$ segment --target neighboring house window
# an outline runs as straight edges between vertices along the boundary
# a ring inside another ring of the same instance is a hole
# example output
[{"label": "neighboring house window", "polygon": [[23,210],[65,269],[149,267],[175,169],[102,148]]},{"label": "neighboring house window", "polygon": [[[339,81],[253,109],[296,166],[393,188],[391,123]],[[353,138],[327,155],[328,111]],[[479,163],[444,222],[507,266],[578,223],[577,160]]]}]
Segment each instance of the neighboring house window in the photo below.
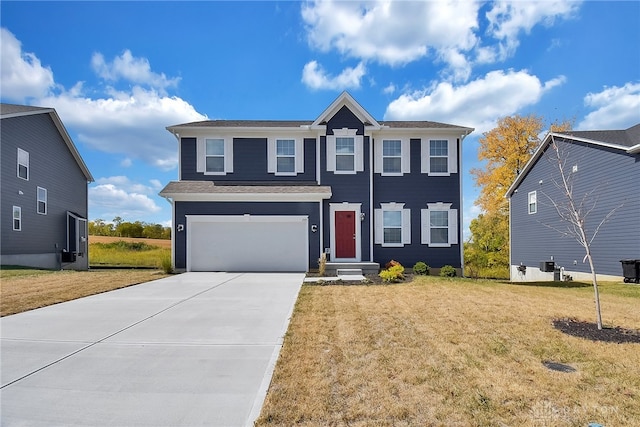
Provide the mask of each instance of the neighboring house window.
[{"label": "neighboring house window", "polygon": [[457,141],[445,139],[431,139],[427,140],[422,140],[422,159],[421,172],[436,176],[448,176],[453,173],[457,173],[458,169],[457,148]]},{"label": "neighboring house window", "polygon": [[382,139],[374,141],[374,172],[382,174],[384,176],[399,176],[410,172],[410,139]]},{"label": "neighboring house window", "polygon": [[458,244],[458,226],[457,209],[451,209],[451,203],[439,203],[427,203],[428,209],[421,209],[421,243],[434,247],[449,247],[454,244]]},{"label": "neighboring house window", "polygon": [[205,138],[197,140],[197,171],[209,175],[223,175],[233,172],[233,143],[232,139],[218,138]]},{"label": "neighboring house window", "polygon": [[47,213],[47,191],[46,189],[41,187],[37,187],[37,213],[46,215]]},{"label": "neighboring house window", "polygon": [[268,141],[267,154],[268,172],[277,175],[294,175],[304,172],[304,154],[303,139],[299,138],[270,138]]},{"label": "neighboring house window", "polygon": [[21,207],[15,206],[13,206],[13,213],[12,217],[13,223],[13,230],[16,231],[21,231]]},{"label": "neighboring house window", "polygon": [[363,137],[360,135],[356,135],[356,129],[334,129],[334,135],[327,135],[327,170],[339,174],[353,174],[364,170],[363,151]]},{"label": "neighboring house window", "polygon": [[22,179],[29,180],[29,153],[19,148],[17,150],[17,176]]},{"label": "neighboring house window", "polygon": [[528,213],[531,214],[535,214],[537,211],[537,196],[536,191],[533,191],[528,193]]},{"label": "neighboring house window", "polygon": [[380,244],[384,247],[402,247],[407,244],[411,244],[411,233],[410,210],[404,208],[404,203],[395,203],[381,203],[379,209],[375,209],[374,213],[375,233],[375,243]]}]

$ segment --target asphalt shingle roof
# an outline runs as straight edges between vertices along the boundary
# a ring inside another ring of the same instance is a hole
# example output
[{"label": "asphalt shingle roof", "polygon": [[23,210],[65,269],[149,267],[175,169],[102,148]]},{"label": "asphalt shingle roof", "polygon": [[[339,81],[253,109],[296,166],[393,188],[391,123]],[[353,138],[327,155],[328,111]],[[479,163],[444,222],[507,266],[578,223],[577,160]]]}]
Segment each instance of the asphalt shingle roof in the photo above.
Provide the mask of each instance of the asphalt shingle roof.
[{"label": "asphalt shingle roof", "polygon": [[588,139],[596,141],[630,147],[640,144],[640,124],[635,124],[637,125],[624,130],[602,130],[580,131],[576,131],[562,132],[562,134]]}]

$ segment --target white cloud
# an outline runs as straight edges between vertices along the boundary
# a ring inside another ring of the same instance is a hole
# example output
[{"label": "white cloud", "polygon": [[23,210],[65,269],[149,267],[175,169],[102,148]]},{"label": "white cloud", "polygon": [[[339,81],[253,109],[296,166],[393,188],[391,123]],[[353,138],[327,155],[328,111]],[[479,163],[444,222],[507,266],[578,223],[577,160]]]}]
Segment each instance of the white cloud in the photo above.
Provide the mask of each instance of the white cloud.
[{"label": "white cloud", "polygon": [[149,215],[161,211],[161,208],[148,196],[154,192],[150,187],[137,183],[131,182],[127,177],[121,176],[102,178],[97,179],[95,184],[90,185],[89,190],[89,209],[91,218],[101,218],[107,220],[119,216],[126,220],[131,220]]},{"label": "white cloud", "polygon": [[130,158],[126,157],[120,163],[121,166],[125,168],[128,168],[132,166],[133,165],[133,161]]},{"label": "white cloud", "polygon": [[382,0],[365,2],[324,0],[319,0],[302,5],[302,17],[307,26],[309,44],[323,51],[334,49],[347,56],[375,61],[393,66],[403,65],[427,56],[433,50],[437,58],[447,63],[452,59],[459,62],[459,58],[451,52],[468,51],[476,45],[477,39],[473,32],[478,27],[477,14],[480,4],[476,2],[461,1],[397,2]]},{"label": "white cloud", "polygon": [[77,134],[76,141],[102,152],[124,155],[123,166],[139,160],[163,170],[170,170],[177,166],[177,141],[164,127],[183,122],[203,120],[207,117],[198,113],[192,105],[180,98],[166,94],[165,89],[177,85],[179,78],[167,78],[164,74],[153,72],[147,59],[133,56],[128,50],[108,64],[100,54],[95,54],[92,60],[94,68],[102,78],[106,78],[110,81],[125,80],[133,85],[122,91],[108,85],[104,96],[87,96],[84,92],[95,93],[94,88],[86,88],[84,82],[78,82],[68,90],[54,83],[52,70],[43,67],[35,54],[22,52],[20,42],[10,32],[2,28],[2,97],[23,102],[28,98],[30,104],[55,108],[70,132]]},{"label": "white cloud", "polygon": [[495,51],[495,58],[503,60],[512,55],[519,45],[519,37],[521,33],[529,34],[533,27],[539,24],[551,26],[557,18],[570,19],[581,6],[581,1],[575,0],[548,0],[546,1],[497,1],[492,4],[492,8],[485,15],[489,23],[488,34],[498,41],[498,46],[490,48]]},{"label": "white cloud", "polygon": [[315,90],[324,89],[330,89],[339,90],[360,88],[361,80],[366,73],[366,68],[361,61],[355,68],[349,67],[345,68],[338,76],[330,76],[316,61],[311,61],[304,66],[302,76],[302,82],[310,88]]},{"label": "white cloud", "polygon": [[385,114],[385,120],[422,120],[441,121],[475,128],[477,133],[481,133],[494,127],[498,118],[516,113],[523,108],[537,103],[544,93],[563,83],[566,79],[561,76],[543,83],[535,76],[525,71],[510,71],[494,71],[467,84],[455,86],[448,82],[442,82],[424,90],[403,94],[389,104]]},{"label": "white cloud", "polygon": [[383,89],[383,93],[386,94],[393,94],[396,90],[397,89],[395,85],[392,83],[391,83]]},{"label": "white cloud", "polygon": [[169,87],[176,87],[181,78],[167,78],[164,73],[156,73],[152,71],[149,61],[145,58],[138,57],[134,57],[130,50],[125,50],[121,56],[115,57],[111,63],[105,61],[104,56],[100,53],[94,53],[91,60],[91,65],[96,74],[108,81],[115,82],[121,79],[137,84],[144,84],[159,90],[163,90]]},{"label": "white cloud", "polygon": [[11,32],[4,28],[0,28],[0,45],[1,59],[0,72],[1,70],[0,81],[1,85],[0,89],[3,98],[23,103],[26,99],[45,95],[54,85],[54,79],[52,70],[48,67],[43,67],[40,61],[33,53],[23,52],[21,43]]},{"label": "white cloud", "polygon": [[169,170],[177,166],[177,152],[176,139],[164,128],[170,125],[185,122],[201,120],[207,118],[200,114],[187,102],[177,97],[162,96],[154,90],[134,86],[129,92],[112,91],[109,97],[93,99],[77,93],[65,92],[39,99],[40,104],[54,106],[67,127],[77,132],[79,141],[96,150],[117,154],[124,154],[131,160],[140,159],[147,163],[163,170]]},{"label": "white cloud", "polygon": [[584,101],[585,105],[596,110],[586,115],[584,119],[578,124],[576,128],[582,130],[625,129],[634,125],[640,123],[640,83],[628,83],[621,87],[605,87],[600,93],[589,93],[585,96]]}]

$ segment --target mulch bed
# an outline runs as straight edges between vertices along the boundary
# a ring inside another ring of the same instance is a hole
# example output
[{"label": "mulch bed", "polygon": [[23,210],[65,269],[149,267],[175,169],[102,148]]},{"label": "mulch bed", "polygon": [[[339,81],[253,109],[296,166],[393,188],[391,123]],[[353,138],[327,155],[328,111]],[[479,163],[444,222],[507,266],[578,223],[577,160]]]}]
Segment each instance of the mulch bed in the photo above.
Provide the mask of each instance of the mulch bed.
[{"label": "mulch bed", "polygon": [[640,343],[640,330],[628,329],[617,327],[607,327],[603,326],[603,329],[599,330],[596,323],[580,321],[576,319],[566,318],[552,320],[554,328],[569,335],[593,341],[599,341],[613,343]]}]

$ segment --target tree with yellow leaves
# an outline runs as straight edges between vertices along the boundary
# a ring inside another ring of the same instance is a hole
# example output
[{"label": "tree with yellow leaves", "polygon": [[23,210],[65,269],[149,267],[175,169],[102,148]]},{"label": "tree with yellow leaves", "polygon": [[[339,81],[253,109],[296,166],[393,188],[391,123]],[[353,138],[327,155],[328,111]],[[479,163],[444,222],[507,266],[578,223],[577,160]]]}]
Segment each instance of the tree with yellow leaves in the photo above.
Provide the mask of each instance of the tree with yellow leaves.
[{"label": "tree with yellow leaves", "polygon": [[[483,134],[479,141],[478,159],[485,162],[484,168],[470,170],[480,188],[480,194],[475,204],[481,208],[483,214],[471,222],[471,239],[465,246],[465,258],[472,269],[482,275],[482,270],[491,270],[490,275],[496,277],[508,277],[509,259],[509,247],[508,224],[509,220],[508,201],[505,197],[506,192],[541,142],[540,136],[544,128],[544,119],[532,114],[527,116],[517,115],[498,119],[497,127]],[[571,130],[572,120],[551,123],[550,130],[554,132]],[[495,244],[486,244],[491,241]]]}]

